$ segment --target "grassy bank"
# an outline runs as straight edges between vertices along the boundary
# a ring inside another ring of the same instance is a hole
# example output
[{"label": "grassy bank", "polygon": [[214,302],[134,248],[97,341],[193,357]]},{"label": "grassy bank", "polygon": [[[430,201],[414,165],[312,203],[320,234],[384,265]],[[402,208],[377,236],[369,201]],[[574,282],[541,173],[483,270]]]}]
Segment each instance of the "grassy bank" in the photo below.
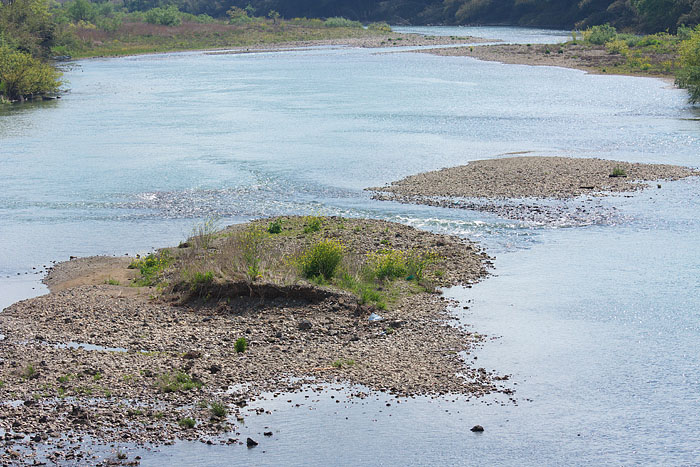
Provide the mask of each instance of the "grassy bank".
[{"label": "grassy bank", "polygon": [[75,58],[81,58],[101,56],[114,56],[175,51],[245,47],[292,42],[374,37],[384,34],[381,30],[352,27],[325,27],[322,23],[286,21],[279,20],[275,22],[262,20],[246,24],[227,24],[223,22],[204,23],[188,22],[172,26],[153,24],[142,22],[125,22],[113,31],[98,29],[89,25],[72,26],[72,39],[62,46],[54,49],[56,55],[69,55]]},{"label": "grassy bank", "polygon": [[476,257],[474,246],[462,243],[450,237],[436,240],[434,235],[426,235],[400,225],[378,221],[309,216],[305,217],[283,217],[259,221],[219,231],[211,220],[196,227],[191,237],[176,248],[166,248],[134,262],[131,267],[140,270],[141,275],[132,285],[155,287],[165,295],[173,295],[182,300],[219,300],[243,295],[310,294],[311,290],[318,289],[349,294],[355,297],[360,305],[366,305],[381,310],[390,309],[403,298],[415,294],[434,291],[437,286],[469,281],[474,276],[485,272]]}]

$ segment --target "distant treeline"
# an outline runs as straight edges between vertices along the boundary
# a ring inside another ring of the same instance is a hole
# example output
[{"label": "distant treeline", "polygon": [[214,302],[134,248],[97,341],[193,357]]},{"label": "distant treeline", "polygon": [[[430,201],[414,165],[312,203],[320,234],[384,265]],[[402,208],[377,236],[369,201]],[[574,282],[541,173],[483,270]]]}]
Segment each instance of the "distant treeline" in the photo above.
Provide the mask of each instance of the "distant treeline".
[{"label": "distant treeline", "polygon": [[257,15],[264,15],[271,10],[278,11],[284,18],[305,17],[329,17],[338,16],[361,21],[386,21],[392,24],[444,24],[453,25],[476,24],[502,24],[562,28],[566,29],[583,28],[598,24],[609,23],[618,28],[650,33],[664,31],[674,32],[679,25],[694,25],[700,23],[700,0],[454,0],[124,0],[128,10],[144,10],[173,3],[183,11],[194,14],[207,14],[214,17],[223,17],[232,6],[243,8],[250,6]]}]

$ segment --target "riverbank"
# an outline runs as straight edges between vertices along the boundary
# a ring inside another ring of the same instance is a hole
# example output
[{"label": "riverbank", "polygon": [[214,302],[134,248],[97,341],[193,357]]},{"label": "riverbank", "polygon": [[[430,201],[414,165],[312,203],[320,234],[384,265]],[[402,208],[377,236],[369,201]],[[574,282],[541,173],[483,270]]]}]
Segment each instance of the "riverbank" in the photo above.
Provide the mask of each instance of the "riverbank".
[{"label": "riverbank", "polygon": [[[663,180],[672,181],[700,174],[698,170],[686,167],[663,164],[645,164],[585,158],[545,157],[522,156],[473,161],[465,165],[410,176],[384,187],[367,188],[374,193],[373,199],[476,210],[495,213],[503,217],[524,221],[555,222],[565,216],[571,221],[587,223],[604,221],[605,213],[595,213],[591,205],[595,198],[610,193],[634,192],[651,186],[647,182]],[[567,201],[576,199],[582,200],[584,204],[576,205],[571,213],[571,206],[564,203],[540,203],[536,201],[545,199]]]},{"label": "riverbank", "polygon": [[108,57],[182,51],[235,49],[245,51],[249,49],[280,49],[319,46],[344,46],[370,48],[408,46],[429,46],[459,44],[470,42],[485,42],[482,38],[429,36],[414,34],[395,33],[388,29],[377,29],[357,27],[330,27],[296,24],[292,21],[281,21],[277,24],[255,23],[242,25],[187,23],[177,26],[166,26],[143,23],[126,23],[115,31],[106,31],[89,28],[77,28],[74,32],[77,38],[76,44],[62,52],[74,58]]},{"label": "riverbank", "polygon": [[[68,439],[87,435],[101,441],[166,444],[177,438],[206,440],[219,444],[245,443],[234,435],[243,418],[243,408],[261,392],[284,393],[297,391],[309,384],[360,384],[372,391],[388,392],[400,396],[460,394],[470,397],[497,391],[499,377],[468,364],[466,355],[484,337],[449,325],[448,303],[435,292],[435,286],[474,283],[486,275],[490,260],[475,244],[453,237],[428,233],[394,223],[356,219],[287,217],[234,226],[223,231],[202,231],[176,248],[167,248],[134,262],[121,258],[84,258],[57,265],[46,279],[53,293],[17,303],[0,314],[0,328],[5,335],[2,347],[0,426],[6,431],[4,461],[12,461],[12,453],[44,446],[55,461],[86,452],[58,449]],[[343,246],[343,258],[336,275],[306,279],[297,270],[310,250],[326,242]],[[409,256],[425,258],[420,270],[410,268]],[[256,259],[246,262],[252,250]]]},{"label": "riverbank", "polygon": [[568,42],[563,44],[498,44],[464,47],[444,48],[416,51],[422,53],[428,53],[441,56],[462,56],[508,64],[539,66],[555,66],[576,69],[597,74],[612,74],[654,77],[672,80],[677,67],[678,54],[667,50],[642,50],[630,52],[601,45]]}]

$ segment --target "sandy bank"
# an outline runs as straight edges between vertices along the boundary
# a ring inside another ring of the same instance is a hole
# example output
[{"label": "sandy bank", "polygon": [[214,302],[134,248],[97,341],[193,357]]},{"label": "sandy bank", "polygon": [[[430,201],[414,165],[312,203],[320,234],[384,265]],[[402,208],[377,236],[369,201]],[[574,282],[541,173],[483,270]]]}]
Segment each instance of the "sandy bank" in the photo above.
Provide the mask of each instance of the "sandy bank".
[{"label": "sandy bank", "polygon": [[[385,310],[363,301],[355,294],[331,285],[317,286],[302,280],[271,284],[282,292],[274,296],[255,293],[212,296],[212,290],[227,290],[218,272],[212,287],[193,298],[167,292],[175,287],[129,287],[133,271],[125,260],[110,258],[89,258],[59,264],[48,277],[53,293],[17,303],[0,314],[0,328],[7,337],[0,344],[0,394],[5,402],[0,408],[0,426],[10,434],[5,440],[5,448],[45,446],[53,453],[69,431],[78,436],[88,434],[101,441],[166,443],[175,438],[208,439],[218,443],[240,443],[235,433],[247,403],[263,391],[278,393],[295,391],[306,384],[351,383],[404,396],[455,393],[475,397],[495,390],[498,377],[466,363],[463,358],[482,337],[449,325],[448,303],[431,286],[475,282],[484,276],[490,259],[475,245],[454,237],[428,233],[394,223],[355,219],[323,218],[320,230],[304,233],[305,218],[282,218],[282,232],[269,238],[284,251],[295,251],[328,237],[342,242],[357,261],[369,253],[387,250],[428,249],[437,253],[421,284],[405,279],[376,283],[378,290],[392,293]],[[195,252],[197,240],[172,250],[177,265],[186,260],[188,267],[194,267],[193,259],[214,257],[225,250],[237,233],[268,225],[268,220],[245,226],[237,226],[217,234],[205,248]],[[250,345],[245,352],[237,353],[233,344],[243,336]],[[315,295],[297,294],[294,290],[311,286],[322,292]],[[225,415],[213,415],[213,404],[223,404]],[[195,428],[182,427],[182,419],[193,419]],[[65,348],[70,343],[89,344],[79,348]],[[377,322],[368,319],[373,312],[383,318]],[[58,461],[70,452],[66,450],[56,454]]]}]

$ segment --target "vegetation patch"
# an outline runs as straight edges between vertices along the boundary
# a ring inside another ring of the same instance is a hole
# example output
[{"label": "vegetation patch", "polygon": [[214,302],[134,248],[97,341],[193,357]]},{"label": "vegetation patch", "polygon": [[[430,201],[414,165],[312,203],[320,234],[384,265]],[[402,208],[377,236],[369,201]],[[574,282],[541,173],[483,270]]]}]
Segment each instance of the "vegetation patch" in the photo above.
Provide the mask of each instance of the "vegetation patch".
[{"label": "vegetation patch", "polygon": [[199,381],[194,379],[185,372],[178,371],[174,373],[164,373],[158,376],[157,383],[157,388],[160,393],[172,393],[182,391],[187,391],[201,388],[203,384]]}]

